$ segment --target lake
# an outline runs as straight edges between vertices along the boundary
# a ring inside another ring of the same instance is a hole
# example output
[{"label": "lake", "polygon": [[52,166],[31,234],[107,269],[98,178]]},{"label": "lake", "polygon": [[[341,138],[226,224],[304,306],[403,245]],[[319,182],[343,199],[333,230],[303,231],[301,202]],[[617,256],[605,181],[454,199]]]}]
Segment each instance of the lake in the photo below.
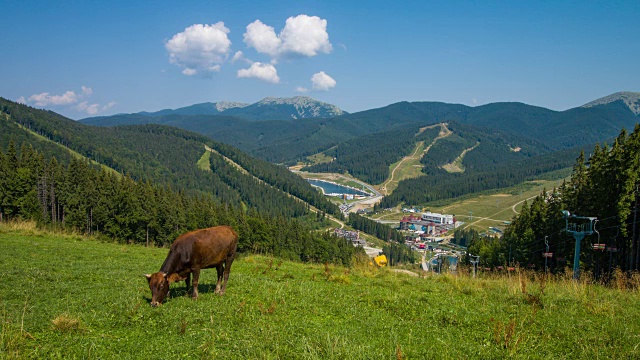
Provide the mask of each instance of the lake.
[{"label": "lake", "polygon": [[318,187],[323,189],[324,194],[342,194],[359,195],[368,196],[369,194],[360,190],[344,186],[337,184],[319,180],[313,179],[307,179],[312,186]]}]

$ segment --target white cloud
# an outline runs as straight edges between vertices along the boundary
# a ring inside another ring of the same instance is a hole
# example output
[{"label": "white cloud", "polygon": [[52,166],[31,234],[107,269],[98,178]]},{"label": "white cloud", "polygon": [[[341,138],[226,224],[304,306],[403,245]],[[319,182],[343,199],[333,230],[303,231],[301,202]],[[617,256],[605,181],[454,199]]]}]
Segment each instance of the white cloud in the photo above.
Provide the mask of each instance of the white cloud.
[{"label": "white cloud", "polygon": [[308,92],[308,89],[304,87],[299,86],[299,88],[298,86],[295,90],[295,92],[301,93],[305,93]]},{"label": "white cloud", "polygon": [[103,110],[103,111],[108,109],[116,105],[116,102],[114,101],[112,101],[107,104],[103,106],[102,106],[101,110]]},{"label": "white cloud", "polygon": [[169,40],[165,44],[165,48],[169,54],[169,59],[171,63],[183,68],[183,74],[190,76],[197,74],[205,74],[219,71],[221,63],[227,59],[230,50],[231,42],[227,35],[231,31],[225,27],[223,22],[219,22],[211,25],[205,24],[195,24],[187,28],[182,32],[176,34]]},{"label": "white cloud", "polygon": [[83,101],[76,106],[76,110],[80,112],[84,112],[90,115],[94,115],[98,113],[100,109],[100,105],[96,103],[94,104],[89,105],[87,101]]},{"label": "white cloud", "polygon": [[250,59],[246,58],[243,52],[241,51],[237,51],[233,56],[231,62],[231,63],[235,63],[237,61],[242,61],[250,65],[254,63],[255,62]]},{"label": "white cloud", "polygon": [[280,51],[282,43],[276,34],[273,27],[266,25],[259,20],[256,20],[252,23],[246,26],[246,31],[243,36],[247,46],[255,48],[258,52],[267,54],[273,57],[276,57]]},{"label": "white cloud", "polygon": [[327,20],[318,17],[302,14],[295,17],[289,17],[282,31],[276,36],[274,28],[263,23],[259,20],[257,20],[247,26],[244,36],[244,41],[247,46],[252,47],[257,51],[268,55],[274,59],[284,57],[292,57],[299,56],[310,57],[318,55],[320,53],[330,53],[332,49],[327,30]]},{"label": "white cloud", "polygon": [[78,100],[78,95],[73,91],[68,91],[61,95],[51,95],[47,92],[31,95],[28,99],[29,102],[33,103],[37,106],[43,107],[53,105],[68,105],[76,103]]},{"label": "white cloud", "polygon": [[300,15],[296,17],[287,18],[285,27],[280,34],[280,38],[282,41],[282,48],[281,52],[297,54],[309,57],[317,55],[318,52],[329,53],[332,51],[332,46],[329,40],[329,36],[326,30],[327,25],[327,21],[316,16]]},{"label": "white cloud", "polygon": [[117,104],[115,103],[117,102],[112,101],[105,105],[101,105],[97,103],[91,104],[89,106],[88,101],[84,101],[76,105],[75,109],[80,112],[84,112],[88,114],[89,115],[95,115],[100,112],[103,111],[107,110]]},{"label": "white cloud", "polygon": [[244,55],[242,51],[237,51],[232,58],[231,62],[234,63],[235,61],[242,60],[244,59]]},{"label": "white cloud", "polygon": [[80,94],[73,91],[67,91],[61,95],[52,95],[47,92],[32,95],[26,100],[23,95],[16,101],[25,104],[30,104],[41,107],[60,106],[72,106],[76,111],[86,113],[90,115],[94,115],[100,112],[108,109],[114,106],[116,103],[112,101],[105,105],[101,105],[97,103],[92,104],[91,105],[87,99],[93,94],[92,88],[82,85]]},{"label": "white cloud", "polygon": [[271,64],[267,64],[259,62],[255,62],[247,69],[242,69],[238,70],[237,75],[240,78],[256,78],[268,82],[276,84],[280,82],[280,79],[278,75],[275,67]]},{"label": "white cloud", "polygon": [[313,89],[318,90],[327,91],[332,88],[336,86],[336,82],[333,78],[328,75],[323,71],[320,71],[312,76],[311,78]]}]

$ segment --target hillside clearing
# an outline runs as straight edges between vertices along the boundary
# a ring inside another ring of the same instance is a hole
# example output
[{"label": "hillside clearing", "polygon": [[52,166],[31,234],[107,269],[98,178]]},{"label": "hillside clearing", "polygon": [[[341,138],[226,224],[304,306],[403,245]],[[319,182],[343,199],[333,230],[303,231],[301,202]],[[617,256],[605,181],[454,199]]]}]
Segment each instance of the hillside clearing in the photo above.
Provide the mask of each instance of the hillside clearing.
[{"label": "hillside clearing", "polygon": [[197,162],[197,167],[202,170],[211,172],[210,161],[210,156],[212,151],[210,149],[206,149],[201,157]]},{"label": "hillside clearing", "polygon": [[423,167],[419,160],[424,156],[437,141],[452,134],[452,133],[447,127],[448,123],[441,123],[421,128],[415,136],[419,135],[427,129],[438,126],[442,127],[438,135],[426,148],[423,140],[417,143],[413,153],[404,157],[399,161],[391,165],[389,178],[376,189],[384,195],[389,195],[397,188],[398,184],[401,180],[418,177],[424,175],[421,171]]},{"label": "hillside clearing", "polygon": [[635,291],[611,289],[583,282],[575,283],[563,278],[547,282],[534,275],[519,274],[509,277],[430,276],[423,278],[360,266],[353,269],[291,262],[255,255],[241,257],[234,263],[226,296],[213,295],[214,270],[204,270],[197,302],[185,297],[183,283],[173,284],[172,298],[159,308],[149,307],[150,292],[142,274],[158,269],[168,251],[163,249],[98,242],[78,236],[54,235],[32,229],[13,230],[4,224],[0,229],[1,261],[5,269],[0,276],[0,301],[3,313],[0,349],[4,358],[275,358],[334,359],[409,358],[564,358],[570,353],[572,358],[635,358],[640,356],[636,335],[640,330],[640,299]]},{"label": "hillside clearing", "polygon": [[463,162],[465,156],[468,152],[473,150],[480,145],[480,142],[478,142],[473,146],[464,150],[463,151],[454,161],[448,164],[443,165],[442,168],[446,171],[450,173],[461,173],[465,171],[464,166],[462,162]]}]

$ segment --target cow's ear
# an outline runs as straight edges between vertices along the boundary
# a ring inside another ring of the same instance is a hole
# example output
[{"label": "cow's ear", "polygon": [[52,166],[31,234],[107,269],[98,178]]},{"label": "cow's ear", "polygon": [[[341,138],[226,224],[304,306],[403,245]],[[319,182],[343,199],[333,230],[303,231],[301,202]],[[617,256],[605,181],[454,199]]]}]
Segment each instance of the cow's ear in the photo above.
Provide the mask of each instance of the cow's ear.
[{"label": "cow's ear", "polygon": [[145,274],[142,276],[146,277],[147,281],[150,282],[151,278],[151,274]]}]

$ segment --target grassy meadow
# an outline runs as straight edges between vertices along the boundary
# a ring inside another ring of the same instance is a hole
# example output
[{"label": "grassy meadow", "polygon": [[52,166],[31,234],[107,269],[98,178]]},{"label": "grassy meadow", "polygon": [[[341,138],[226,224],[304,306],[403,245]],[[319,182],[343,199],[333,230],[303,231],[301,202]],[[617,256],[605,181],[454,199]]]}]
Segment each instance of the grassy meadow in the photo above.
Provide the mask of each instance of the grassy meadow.
[{"label": "grassy meadow", "polygon": [[504,221],[511,221],[516,214],[520,211],[525,200],[530,204],[533,198],[539,195],[545,190],[549,191],[555,187],[559,187],[564,180],[540,180],[529,182],[523,185],[519,185],[505,189],[501,193],[485,194],[480,194],[442,206],[435,206],[429,207],[430,211],[449,214],[456,214],[457,219],[466,223],[465,227],[470,226],[482,231],[492,227],[504,228]]},{"label": "grassy meadow", "polygon": [[202,271],[199,300],[195,301],[185,296],[184,283],[173,284],[170,299],[160,308],[149,307],[150,291],[142,274],[157,271],[168,251],[164,249],[102,242],[77,235],[59,234],[41,231],[28,224],[1,224],[0,229],[0,320],[0,358],[128,358],[321,359],[473,359],[531,358],[550,359],[640,358],[640,297],[621,276],[608,288],[585,280],[576,283],[565,277],[550,279],[526,273],[499,276],[483,274],[474,279],[465,274],[415,277],[361,264],[349,269],[319,264],[299,264],[265,256],[243,255],[233,265],[226,296],[213,294],[214,269]]},{"label": "grassy meadow", "polygon": [[[487,231],[489,227],[505,228],[504,221],[511,221],[520,210],[525,200],[530,203],[533,198],[541,194],[545,189],[550,190],[561,185],[563,180],[539,180],[503,189],[499,192],[495,192],[470,196],[452,202],[434,203],[424,207],[425,210],[440,213],[455,214],[458,221],[466,222],[464,227],[472,227],[479,231]],[[408,214],[403,213],[400,206],[390,211],[386,211],[373,215],[373,219],[398,221]]]}]

